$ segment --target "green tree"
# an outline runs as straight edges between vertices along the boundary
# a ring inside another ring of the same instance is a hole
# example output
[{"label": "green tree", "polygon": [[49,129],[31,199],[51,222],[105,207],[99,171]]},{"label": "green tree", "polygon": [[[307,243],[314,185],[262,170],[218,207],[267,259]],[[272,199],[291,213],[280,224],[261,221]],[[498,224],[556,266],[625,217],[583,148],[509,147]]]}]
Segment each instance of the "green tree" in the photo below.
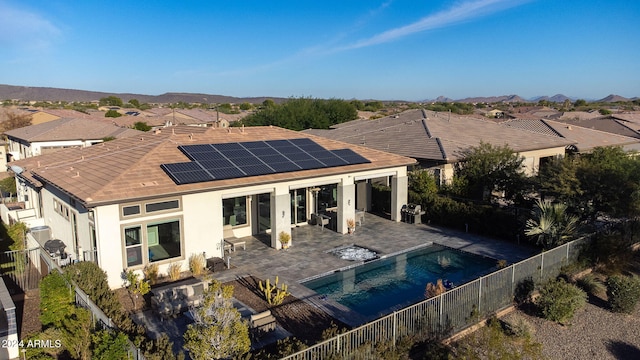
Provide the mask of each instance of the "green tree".
[{"label": "green tree", "polygon": [[241,320],[240,312],[232,306],[233,286],[224,286],[219,282],[213,279],[205,293],[203,306],[194,311],[194,324],[190,324],[184,335],[185,343],[184,348],[189,351],[190,357],[195,360],[230,358],[244,353],[250,350],[250,343],[247,324]]},{"label": "green tree", "polygon": [[578,222],[578,217],[568,214],[566,204],[554,203],[548,200],[538,200],[535,207],[532,211],[532,216],[526,223],[525,234],[531,238],[536,239],[536,243],[547,248],[552,248],[562,244],[570,240],[575,233]]},{"label": "green tree", "polygon": [[133,107],[138,108],[140,107],[140,102],[136,99],[132,99],[127,102],[133,106]]},{"label": "green tree", "polygon": [[134,306],[134,310],[137,310],[137,301],[138,297],[146,295],[151,289],[149,281],[147,281],[140,279],[140,275],[131,270],[126,271],[126,286],[132,300]]},{"label": "green tree", "polygon": [[577,176],[577,170],[580,162],[580,158],[571,156],[557,157],[541,165],[537,176],[538,184],[538,190],[543,197],[550,196],[554,197],[558,201],[575,206],[582,193],[580,181]]},{"label": "green tree", "polygon": [[357,118],[357,110],[352,104],[343,100],[333,99],[328,100],[305,98],[293,98],[281,105],[274,104],[267,106],[237,122],[237,125],[259,126],[272,125],[295,130],[301,130],[311,128],[327,129],[329,126]]},{"label": "green tree", "polygon": [[586,100],[582,99],[579,99],[574,102],[574,107],[578,108],[576,107],[586,106],[587,104]]},{"label": "green tree", "polygon": [[8,192],[9,196],[9,197],[13,197],[14,193],[15,195],[17,190],[16,188],[16,184],[15,177],[11,176],[4,179],[0,180],[0,192],[1,190],[3,194]]},{"label": "green tree", "polygon": [[53,271],[42,279],[39,286],[40,292],[40,321],[44,327],[50,327],[61,328],[66,316],[74,311],[75,306],[74,301],[75,300],[74,293],[64,276],[57,271]]},{"label": "green tree", "polygon": [[119,97],[113,96],[107,96],[109,97],[101,98],[99,101],[99,105],[102,106],[113,106],[122,107],[123,105],[123,101]]},{"label": "green tree", "polygon": [[64,346],[75,359],[86,360],[91,359],[91,353],[90,349],[92,328],[91,313],[84,308],[74,307],[71,313],[67,314],[62,324],[61,329],[62,338]]},{"label": "green tree", "polygon": [[150,131],[153,128],[146,123],[147,122],[138,121],[133,124],[133,129],[146,132]]},{"label": "green tree", "polygon": [[123,116],[116,110],[110,109],[105,113],[105,117],[115,118]]},{"label": "green tree", "polygon": [[118,331],[105,330],[101,330],[92,334],[92,359],[99,360],[111,360],[128,359],[128,354],[129,344],[127,336],[123,333]]},{"label": "green tree", "polygon": [[421,170],[413,171],[408,173],[408,188],[409,202],[421,205],[426,210],[428,203],[432,202],[434,197],[437,196],[438,188],[436,181],[435,176],[427,171]]},{"label": "green tree", "polygon": [[589,154],[585,154],[576,171],[576,175],[580,182],[580,187],[583,191],[581,200],[583,204],[591,205],[591,215],[595,216],[599,212],[618,217],[633,217],[640,214],[640,158],[632,157],[620,147],[600,147],[595,149]]},{"label": "green tree", "polygon": [[253,107],[254,106],[250,103],[248,102],[244,102],[239,105],[239,109],[244,111],[251,110]]},{"label": "green tree", "polygon": [[487,200],[491,195],[491,191],[504,191],[507,199],[514,199],[524,191],[526,186],[526,177],[522,171],[523,158],[506,145],[502,146],[495,146],[489,143],[481,142],[478,146],[472,147],[462,153],[462,160],[457,163],[455,167],[455,176],[467,184],[463,194],[474,199]]}]

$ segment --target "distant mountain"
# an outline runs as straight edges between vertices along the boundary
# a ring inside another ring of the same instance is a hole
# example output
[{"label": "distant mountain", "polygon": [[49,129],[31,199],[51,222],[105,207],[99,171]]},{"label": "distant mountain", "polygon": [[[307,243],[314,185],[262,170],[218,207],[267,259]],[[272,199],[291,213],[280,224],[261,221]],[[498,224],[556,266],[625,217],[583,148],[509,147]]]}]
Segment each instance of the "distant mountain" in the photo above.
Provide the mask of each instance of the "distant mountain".
[{"label": "distant mountain", "polygon": [[610,95],[602,99],[596,101],[599,102],[622,102],[631,101],[631,99],[628,99],[624,97],[618,95],[610,94]]},{"label": "distant mountain", "polygon": [[429,102],[453,102],[456,101],[452,99],[444,96],[438,96],[437,98]]},{"label": "distant mountain", "polygon": [[541,96],[530,99],[530,101],[534,102],[545,101],[560,103],[565,101],[566,100],[574,101],[575,99],[566,96],[562,94],[557,94],[551,97],[547,96]]},{"label": "distant mountain", "polygon": [[472,97],[459,100],[457,102],[470,103],[496,103],[501,102],[505,103],[520,102],[524,103],[528,101],[517,95],[502,95],[504,96],[482,97]]},{"label": "distant mountain", "polygon": [[33,87],[6,85],[0,84],[0,100],[48,101],[74,101],[83,102],[96,101],[102,98],[110,96],[116,96],[127,102],[132,99],[136,99],[142,103],[174,103],[182,101],[188,103],[238,103],[247,102],[256,104],[261,103],[267,99],[271,99],[278,103],[287,100],[283,98],[261,97],[249,97],[241,98],[228,96],[196,93],[167,93],[160,95],[151,95],[124,93],[111,93],[81,90],[44,87]]}]

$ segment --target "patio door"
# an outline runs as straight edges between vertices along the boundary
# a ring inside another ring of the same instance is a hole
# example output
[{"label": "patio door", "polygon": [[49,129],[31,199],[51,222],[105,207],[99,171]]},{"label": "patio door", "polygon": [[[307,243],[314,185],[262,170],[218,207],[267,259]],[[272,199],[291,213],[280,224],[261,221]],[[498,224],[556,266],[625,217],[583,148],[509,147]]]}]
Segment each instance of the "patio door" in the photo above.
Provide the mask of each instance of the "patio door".
[{"label": "patio door", "polygon": [[267,233],[271,228],[271,220],[270,213],[271,215],[270,203],[271,193],[265,193],[257,195],[258,205],[258,233]]},{"label": "patio door", "polygon": [[307,188],[300,189],[290,190],[291,206],[291,224],[295,225],[307,222]]}]

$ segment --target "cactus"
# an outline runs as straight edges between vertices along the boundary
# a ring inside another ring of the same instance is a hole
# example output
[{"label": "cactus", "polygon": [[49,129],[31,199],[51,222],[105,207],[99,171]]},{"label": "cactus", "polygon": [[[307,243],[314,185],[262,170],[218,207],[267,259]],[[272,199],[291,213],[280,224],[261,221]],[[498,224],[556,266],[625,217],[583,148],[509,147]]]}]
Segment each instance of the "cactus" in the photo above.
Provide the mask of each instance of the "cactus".
[{"label": "cactus", "polygon": [[282,284],[280,288],[278,288],[279,277],[276,275],[275,280],[272,286],[269,279],[266,280],[264,286],[261,280],[259,283],[259,288],[264,294],[265,298],[270,305],[280,305],[283,301],[286,296],[291,294],[287,291],[289,287],[285,284]]}]

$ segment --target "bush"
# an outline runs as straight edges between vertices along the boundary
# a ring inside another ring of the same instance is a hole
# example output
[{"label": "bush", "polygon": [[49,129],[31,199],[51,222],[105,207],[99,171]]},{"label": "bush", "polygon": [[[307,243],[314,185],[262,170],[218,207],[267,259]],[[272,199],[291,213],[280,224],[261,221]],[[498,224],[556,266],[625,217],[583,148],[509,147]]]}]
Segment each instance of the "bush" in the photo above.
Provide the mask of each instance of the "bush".
[{"label": "bush", "polygon": [[179,279],[181,274],[181,270],[182,266],[181,263],[171,263],[168,267],[167,274],[171,281],[175,281]]},{"label": "bush", "polygon": [[189,268],[192,273],[194,276],[198,276],[202,274],[204,272],[204,268],[206,264],[206,261],[203,254],[201,253],[197,253],[199,254],[191,254],[189,258]]},{"label": "bush", "polygon": [[528,277],[519,282],[516,286],[514,294],[514,301],[516,305],[522,305],[529,302],[531,300],[531,296],[535,288],[535,283],[531,277]]},{"label": "bush", "polygon": [[570,284],[560,278],[559,280],[551,281],[545,284],[540,291],[540,295],[536,302],[541,316],[546,319],[564,324],[573,318],[575,311],[583,307],[586,303],[587,296],[585,292],[574,285]]},{"label": "bush", "polygon": [[609,306],[613,312],[632,313],[640,298],[640,279],[634,275],[633,277],[620,275],[612,275],[607,281],[607,291]]},{"label": "bush", "polygon": [[74,298],[73,291],[69,286],[63,275],[54,270],[53,272],[43,278],[39,285],[40,291],[40,319],[43,326],[47,327],[51,326],[57,328],[61,328],[66,316],[74,310]]},{"label": "bush", "polygon": [[146,280],[152,285],[156,284],[157,281],[159,276],[159,267],[157,263],[153,263],[155,264],[150,264],[145,266],[143,270],[144,278]]},{"label": "bush", "polygon": [[128,353],[129,345],[127,336],[121,332],[106,330],[101,330],[91,335],[93,344],[92,355],[92,359],[106,360],[115,359],[128,359]]},{"label": "bush", "polygon": [[589,294],[596,295],[604,292],[606,288],[604,284],[593,274],[587,274],[581,278],[576,281],[577,286],[582,289]]}]

